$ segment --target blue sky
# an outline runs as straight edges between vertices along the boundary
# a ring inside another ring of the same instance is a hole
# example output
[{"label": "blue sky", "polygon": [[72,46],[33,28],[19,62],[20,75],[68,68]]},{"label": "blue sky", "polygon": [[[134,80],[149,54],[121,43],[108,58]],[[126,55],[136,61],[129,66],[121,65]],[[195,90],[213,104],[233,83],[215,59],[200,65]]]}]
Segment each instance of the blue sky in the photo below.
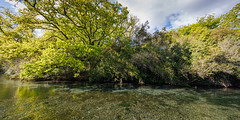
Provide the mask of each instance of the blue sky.
[{"label": "blue sky", "polygon": [[11,4],[7,2],[4,0],[3,0],[0,2],[0,6],[9,7],[11,7]]},{"label": "blue sky", "polygon": [[18,2],[14,2],[14,0],[13,1],[7,0],[0,0],[1,2],[0,1],[0,6],[11,9],[13,11],[19,11],[17,10],[25,7],[22,3]]},{"label": "blue sky", "polygon": [[[196,22],[198,18],[211,14],[212,15],[219,16],[227,12],[239,2],[238,0],[113,0],[119,2],[124,6],[128,7],[128,11],[129,10],[131,15],[134,15],[138,17],[142,23],[143,23],[148,20],[150,24],[150,32],[152,32],[157,29],[162,29],[160,28],[166,27],[169,29],[173,28],[177,28],[183,25],[186,25],[191,24]],[[20,8],[22,8],[25,6],[23,4],[14,2],[7,0],[0,0],[0,6],[8,7],[9,8],[15,11],[16,11]]]}]

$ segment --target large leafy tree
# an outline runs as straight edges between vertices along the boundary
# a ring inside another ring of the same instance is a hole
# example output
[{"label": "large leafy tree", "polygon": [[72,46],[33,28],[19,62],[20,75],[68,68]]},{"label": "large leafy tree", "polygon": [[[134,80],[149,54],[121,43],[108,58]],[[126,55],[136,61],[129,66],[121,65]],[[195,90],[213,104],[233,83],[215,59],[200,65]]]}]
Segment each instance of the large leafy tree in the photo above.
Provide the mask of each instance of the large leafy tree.
[{"label": "large leafy tree", "polygon": [[[36,46],[31,46],[31,49],[37,47],[33,53],[35,56],[31,56],[27,61],[25,60],[22,66],[22,77],[39,77],[41,78],[45,76],[52,75],[58,76],[63,74],[70,75],[70,77],[79,76],[80,71],[91,71],[99,62],[102,58],[103,55],[111,50],[111,45],[117,43],[124,38],[129,37],[131,28],[133,25],[128,18],[128,10],[119,3],[106,0],[32,0],[15,0],[21,2],[27,7],[21,10],[16,15],[8,11],[1,15],[3,27],[1,25],[1,36],[13,38],[11,41],[17,49],[22,49],[16,51],[26,52],[21,46],[25,44],[32,43],[36,44],[36,41],[42,41]],[[37,38],[33,34],[36,29],[46,30],[44,36]],[[2,45],[3,49],[9,44],[4,45]],[[26,37],[25,33],[29,33],[28,37]],[[24,31],[20,33],[16,30]],[[17,44],[21,44],[20,46],[16,46]],[[13,35],[9,33],[16,33]],[[8,52],[7,49],[4,53]],[[9,56],[5,57],[9,59]],[[23,57],[29,57],[28,55]],[[29,54],[28,48],[27,50]],[[17,53],[17,57],[19,57]]]}]

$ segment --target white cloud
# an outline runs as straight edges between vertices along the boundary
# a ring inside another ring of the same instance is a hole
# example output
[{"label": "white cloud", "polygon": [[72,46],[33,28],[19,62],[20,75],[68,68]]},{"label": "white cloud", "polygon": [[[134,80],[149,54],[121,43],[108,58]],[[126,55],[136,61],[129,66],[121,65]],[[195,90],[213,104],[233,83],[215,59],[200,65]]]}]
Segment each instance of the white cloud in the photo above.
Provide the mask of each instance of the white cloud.
[{"label": "white cloud", "polygon": [[127,6],[130,11],[130,14],[137,16],[140,20],[143,23],[148,20],[150,24],[149,24],[151,27],[150,31],[153,32],[155,28],[161,29],[169,24],[171,24],[173,28],[176,28],[183,25],[191,24],[196,22],[198,18],[202,17],[209,14],[213,14],[216,16],[218,16],[229,11],[232,7],[238,3],[237,0],[118,0],[123,6]]},{"label": "white cloud", "polygon": [[17,2],[13,0],[12,1],[8,0],[4,0],[7,2],[11,4],[13,6],[11,6],[15,11],[16,12],[17,12],[21,9],[26,8],[26,6],[20,2]]}]

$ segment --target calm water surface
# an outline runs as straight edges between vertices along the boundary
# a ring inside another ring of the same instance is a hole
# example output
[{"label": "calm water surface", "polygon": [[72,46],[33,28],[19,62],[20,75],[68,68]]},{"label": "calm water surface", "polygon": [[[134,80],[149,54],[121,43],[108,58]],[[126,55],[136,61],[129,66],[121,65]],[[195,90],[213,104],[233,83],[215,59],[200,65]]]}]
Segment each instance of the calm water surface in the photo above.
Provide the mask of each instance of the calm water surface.
[{"label": "calm water surface", "polygon": [[0,119],[13,120],[19,119],[26,120],[43,120],[47,119],[48,120],[91,119],[112,120],[117,119],[124,120],[128,119],[133,120],[143,119],[148,120],[154,120],[158,119],[167,120],[174,120],[178,119],[191,120],[240,120],[240,89],[195,89],[181,88],[155,87],[151,86],[135,87],[131,85],[122,86],[108,84],[92,85],[81,83],[55,83],[47,82],[23,83],[19,81],[12,81],[5,77],[0,77]]}]

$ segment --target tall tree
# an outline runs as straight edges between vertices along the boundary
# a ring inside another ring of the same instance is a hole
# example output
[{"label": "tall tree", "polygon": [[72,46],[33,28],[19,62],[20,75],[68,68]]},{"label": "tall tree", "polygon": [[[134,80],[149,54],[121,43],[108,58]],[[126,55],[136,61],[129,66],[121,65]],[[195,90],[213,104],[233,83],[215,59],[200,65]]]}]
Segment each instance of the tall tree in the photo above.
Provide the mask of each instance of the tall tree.
[{"label": "tall tree", "polygon": [[[126,7],[122,7],[121,3],[115,2],[111,2],[107,0],[40,0],[15,0],[23,3],[27,8],[21,9],[17,15],[9,12],[5,12],[4,16],[0,16],[3,18],[7,18],[4,24],[8,21],[12,21],[14,28],[21,28],[21,30],[31,30],[32,34],[37,29],[45,30],[45,35],[39,39],[44,42],[50,41],[46,48],[39,52],[40,57],[32,59],[25,64],[23,72],[30,71],[27,75],[37,73],[36,76],[43,77],[41,76],[51,73],[60,72],[63,70],[56,70],[51,68],[54,66],[63,69],[68,71],[71,73],[79,73],[79,70],[84,69],[87,71],[91,71],[99,62],[104,54],[110,50],[112,45],[130,35],[130,30],[133,25],[128,18],[128,11]],[[1,34],[8,36],[8,31],[13,32],[13,29],[5,29],[1,27]],[[38,40],[33,35],[29,38],[22,38],[22,40],[27,41],[31,39]],[[37,70],[32,71],[32,69],[41,69]],[[25,36],[27,35],[19,34]]]}]

